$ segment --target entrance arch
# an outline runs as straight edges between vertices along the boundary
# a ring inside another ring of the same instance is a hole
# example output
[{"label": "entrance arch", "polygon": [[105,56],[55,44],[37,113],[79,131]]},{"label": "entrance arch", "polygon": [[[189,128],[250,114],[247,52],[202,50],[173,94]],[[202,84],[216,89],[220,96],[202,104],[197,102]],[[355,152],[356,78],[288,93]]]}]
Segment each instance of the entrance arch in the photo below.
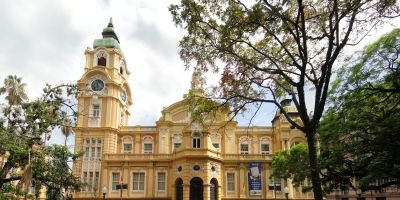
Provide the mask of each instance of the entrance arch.
[{"label": "entrance arch", "polygon": [[183,200],[183,182],[181,178],[177,178],[179,179],[176,179],[175,183],[176,191],[176,200]]},{"label": "entrance arch", "polygon": [[212,178],[210,182],[210,200],[218,200],[218,181],[214,178]]},{"label": "entrance arch", "polygon": [[191,179],[190,184],[190,200],[203,200],[203,181],[202,179],[198,177],[195,177]]}]

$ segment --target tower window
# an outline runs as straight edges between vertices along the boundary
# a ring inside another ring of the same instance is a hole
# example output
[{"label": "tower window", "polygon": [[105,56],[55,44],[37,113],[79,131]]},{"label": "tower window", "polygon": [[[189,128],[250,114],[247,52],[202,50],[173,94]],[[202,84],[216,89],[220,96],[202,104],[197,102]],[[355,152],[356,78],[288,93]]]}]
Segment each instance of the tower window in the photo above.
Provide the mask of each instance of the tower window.
[{"label": "tower window", "polygon": [[98,65],[101,66],[106,66],[106,58],[102,57],[101,57],[99,58],[98,59]]},{"label": "tower window", "polygon": [[96,105],[93,105],[93,117],[97,117],[96,118],[100,116],[100,106],[98,104],[94,104]]},{"label": "tower window", "polygon": [[108,56],[106,52],[104,51],[99,51],[96,56],[97,58],[97,66],[104,66],[104,68],[107,64],[107,58]]}]

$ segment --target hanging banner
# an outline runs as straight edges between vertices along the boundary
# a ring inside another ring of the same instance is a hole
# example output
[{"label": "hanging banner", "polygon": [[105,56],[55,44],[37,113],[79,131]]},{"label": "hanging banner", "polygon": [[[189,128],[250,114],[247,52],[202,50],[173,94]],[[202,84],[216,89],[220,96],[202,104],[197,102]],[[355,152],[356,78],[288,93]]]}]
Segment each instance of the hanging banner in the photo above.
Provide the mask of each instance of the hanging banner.
[{"label": "hanging banner", "polygon": [[250,163],[249,165],[248,180],[249,190],[249,194],[252,196],[261,196],[262,194],[262,167],[261,163]]}]

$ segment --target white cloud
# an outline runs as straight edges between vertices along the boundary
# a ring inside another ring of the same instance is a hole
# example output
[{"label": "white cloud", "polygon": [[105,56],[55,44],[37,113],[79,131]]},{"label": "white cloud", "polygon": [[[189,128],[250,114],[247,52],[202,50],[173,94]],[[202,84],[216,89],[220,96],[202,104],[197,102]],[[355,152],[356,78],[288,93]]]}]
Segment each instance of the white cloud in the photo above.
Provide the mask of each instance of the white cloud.
[{"label": "white cloud", "polygon": [[[184,70],[183,64],[178,55],[178,43],[183,31],[176,27],[172,21],[172,17],[167,8],[171,3],[175,3],[179,1],[153,0],[130,1],[126,0],[111,1],[105,0],[101,1],[91,0],[87,1],[73,0],[64,1],[58,0],[43,0],[39,1],[21,0],[2,0],[0,4],[0,24],[2,41],[0,45],[0,82],[9,74],[15,74],[22,77],[24,82],[28,84],[29,97],[34,98],[39,96],[45,83],[57,84],[61,82],[70,82],[75,83],[83,74],[85,59],[83,54],[86,47],[91,47],[94,39],[101,38],[101,31],[107,25],[109,17],[113,17],[114,26],[119,38],[131,73],[130,82],[134,103],[131,109],[131,114],[130,124],[153,125],[160,115],[162,108],[182,99],[182,95],[189,89],[191,73]],[[254,124],[269,124],[269,120],[260,117],[255,119]],[[265,115],[273,115],[274,112],[269,109],[261,109]],[[379,35],[383,33],[376,31],[371,35]],[[245,125],[244,119],[239,119]],[[386,33],[391,29],[385,29]]]}]

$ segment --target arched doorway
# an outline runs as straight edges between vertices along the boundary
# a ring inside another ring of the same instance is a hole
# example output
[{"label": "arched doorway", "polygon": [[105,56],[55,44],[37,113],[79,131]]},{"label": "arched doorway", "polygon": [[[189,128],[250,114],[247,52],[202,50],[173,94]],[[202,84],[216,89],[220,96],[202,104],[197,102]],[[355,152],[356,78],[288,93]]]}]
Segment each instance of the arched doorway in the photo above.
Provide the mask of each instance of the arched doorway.
[{"label": "arched doorway", "polygon": [[203,200],[203,183],[202,179],[198,177],[195,177],[191,179],[190,184],[190,200]]},{"label": "arched doorway", "polygon": [[179,178],[175,181],[176,191],[176,200],[183,200],[183,182],[181,178]]},{"label": "arched doorway", "polygon": [[211,178],[210,185],[210,200],[218,200],[218,182],[214,177],[212,180]]}]

